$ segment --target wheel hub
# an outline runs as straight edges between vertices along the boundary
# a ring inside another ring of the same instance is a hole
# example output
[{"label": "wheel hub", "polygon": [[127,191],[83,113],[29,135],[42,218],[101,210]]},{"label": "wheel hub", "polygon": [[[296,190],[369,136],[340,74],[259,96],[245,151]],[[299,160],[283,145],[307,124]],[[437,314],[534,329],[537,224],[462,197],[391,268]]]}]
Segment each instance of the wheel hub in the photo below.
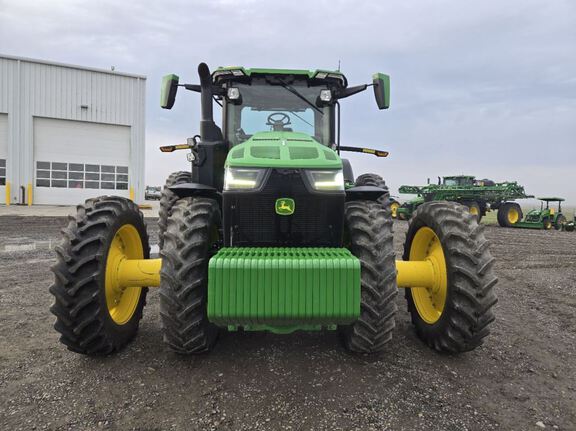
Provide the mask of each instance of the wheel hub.
[{"label": "wheel hub", "polygon": [[118,276],[124,263],[130,259],[143,259],[144,256],[142,242],[139,234],[136,228],[132,225],[126,224],[119,228],[111,242],[106,261],[105,280],[105,292],[107,308],[111,318],[117,324],[122,325],[129,321],[133,315],[139,302],[141,291],[141,286],[126,286]]},{"label": "wheel hub", "polygon": [[508,219],[509,223],[514,224],[518,222],[519,218],[519,213],[515,208],[511,208],[508,212]]},{"label": "wheel hub", "polygon": [[424,287],[412,286],[411,291],[412,297],[419,314],[423,320],[430,324],[437,322],[440,318],[443,312],[445,305],[447,293],[447,268],[444,253],[441,242],[435,232],[430,227],[423,227],[418,230],[413,240],[410,251],[410,261],[424,261],[431,265],[433,269],[433,284]]}]

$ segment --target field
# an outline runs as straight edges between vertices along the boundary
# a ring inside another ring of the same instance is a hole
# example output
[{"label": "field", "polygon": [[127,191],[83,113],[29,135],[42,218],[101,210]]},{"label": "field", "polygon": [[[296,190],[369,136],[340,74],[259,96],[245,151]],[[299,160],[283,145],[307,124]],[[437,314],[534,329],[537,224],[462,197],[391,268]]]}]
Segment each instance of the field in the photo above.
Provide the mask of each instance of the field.
[{"label": "field", "polygon": [[[211,354],[198,357],[179,357],[169,352],[161,340],[157,291],[151,291],[138,338],[117,356],[93,359],[68,352],[58,341],[49,309],[52,299],[48,291],[52,276],[49,269],[64,217],[0,217],[0,429],[7,430],[52,429],[117,429],[121,430],[210,429],[235,430],[251,429],[468,430],[576,429],[576,233],[506,229],[490,226],[485,229],[497,261],[499,301],[491,335],[480,349],[460,356],[441,355],[428,349],[414,336],[401,294],[397,298],[399,309],[394,339],[383,354],[375,356],[352,355],[343,350],[335,333],[300,333],[284,336],[261,333],[224,334]],[[400,254],[407,222],[395,222],[396,250]],[[149,219],[152,241],[156,243],[155,220]]]}]

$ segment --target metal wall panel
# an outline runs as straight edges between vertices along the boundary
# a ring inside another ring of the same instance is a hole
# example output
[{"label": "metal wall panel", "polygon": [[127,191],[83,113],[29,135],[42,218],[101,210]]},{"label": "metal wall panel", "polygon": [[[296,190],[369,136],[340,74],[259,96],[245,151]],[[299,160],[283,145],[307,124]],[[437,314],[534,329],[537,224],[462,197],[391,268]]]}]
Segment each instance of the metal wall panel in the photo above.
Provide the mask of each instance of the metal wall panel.
[{"label": "metal wall panel", "polygon": [[7,178],[12,184],[12,202],[20,201],[20,187],[26,187],[34,182],[34,118],[50,118],[129,126],[131,131],[130,143],[130,185],[134,190],[136,202],[143,201],[144,195],[145,117],[145,77],[83,67],[5,56],[0,56],[0,113],[7,113],[9,118],[8,142],[9,140]]}]

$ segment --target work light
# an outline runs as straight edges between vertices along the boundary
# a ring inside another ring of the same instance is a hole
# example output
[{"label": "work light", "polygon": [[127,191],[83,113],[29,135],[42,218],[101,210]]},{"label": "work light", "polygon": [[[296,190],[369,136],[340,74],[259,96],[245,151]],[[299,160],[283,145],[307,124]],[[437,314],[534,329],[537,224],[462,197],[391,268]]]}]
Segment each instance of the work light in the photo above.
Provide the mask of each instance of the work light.
[{"label": "work light", "polygon": [[324,89],[320,91],[320,100],[323,102],[330,102],[332,99],[332,94],[331,90],[327,89]]},{"label": "work light", "polygon": [[230,100],[238,100],[240,97],[240,92],[238,88],[234,87],[231,87],[227,89],[227,98]]},{"label": "work light", "polygon": [[224,184],[224,190],[251,190],[256,188],[261,184],[265,171],[264,169],[246,168],[233,168],[229,167],[225,169]]}]

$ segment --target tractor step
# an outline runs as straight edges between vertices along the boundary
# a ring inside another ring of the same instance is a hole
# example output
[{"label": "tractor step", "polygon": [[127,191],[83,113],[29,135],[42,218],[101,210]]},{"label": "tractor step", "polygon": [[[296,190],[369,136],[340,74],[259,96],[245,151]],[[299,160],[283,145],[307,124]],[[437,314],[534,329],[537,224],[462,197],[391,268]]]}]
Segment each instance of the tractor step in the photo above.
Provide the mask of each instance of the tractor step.
[{"label": "tractor step", "polygon": [[209,261],[208,286],[208,319],[219,326],[253,328],[264,327],[275,332],[289,332],[299,329],[330,327],[337,324],[348,324],[356,320],[360,313],[360,262],[349,250],[341,248],[223,248]]}]

